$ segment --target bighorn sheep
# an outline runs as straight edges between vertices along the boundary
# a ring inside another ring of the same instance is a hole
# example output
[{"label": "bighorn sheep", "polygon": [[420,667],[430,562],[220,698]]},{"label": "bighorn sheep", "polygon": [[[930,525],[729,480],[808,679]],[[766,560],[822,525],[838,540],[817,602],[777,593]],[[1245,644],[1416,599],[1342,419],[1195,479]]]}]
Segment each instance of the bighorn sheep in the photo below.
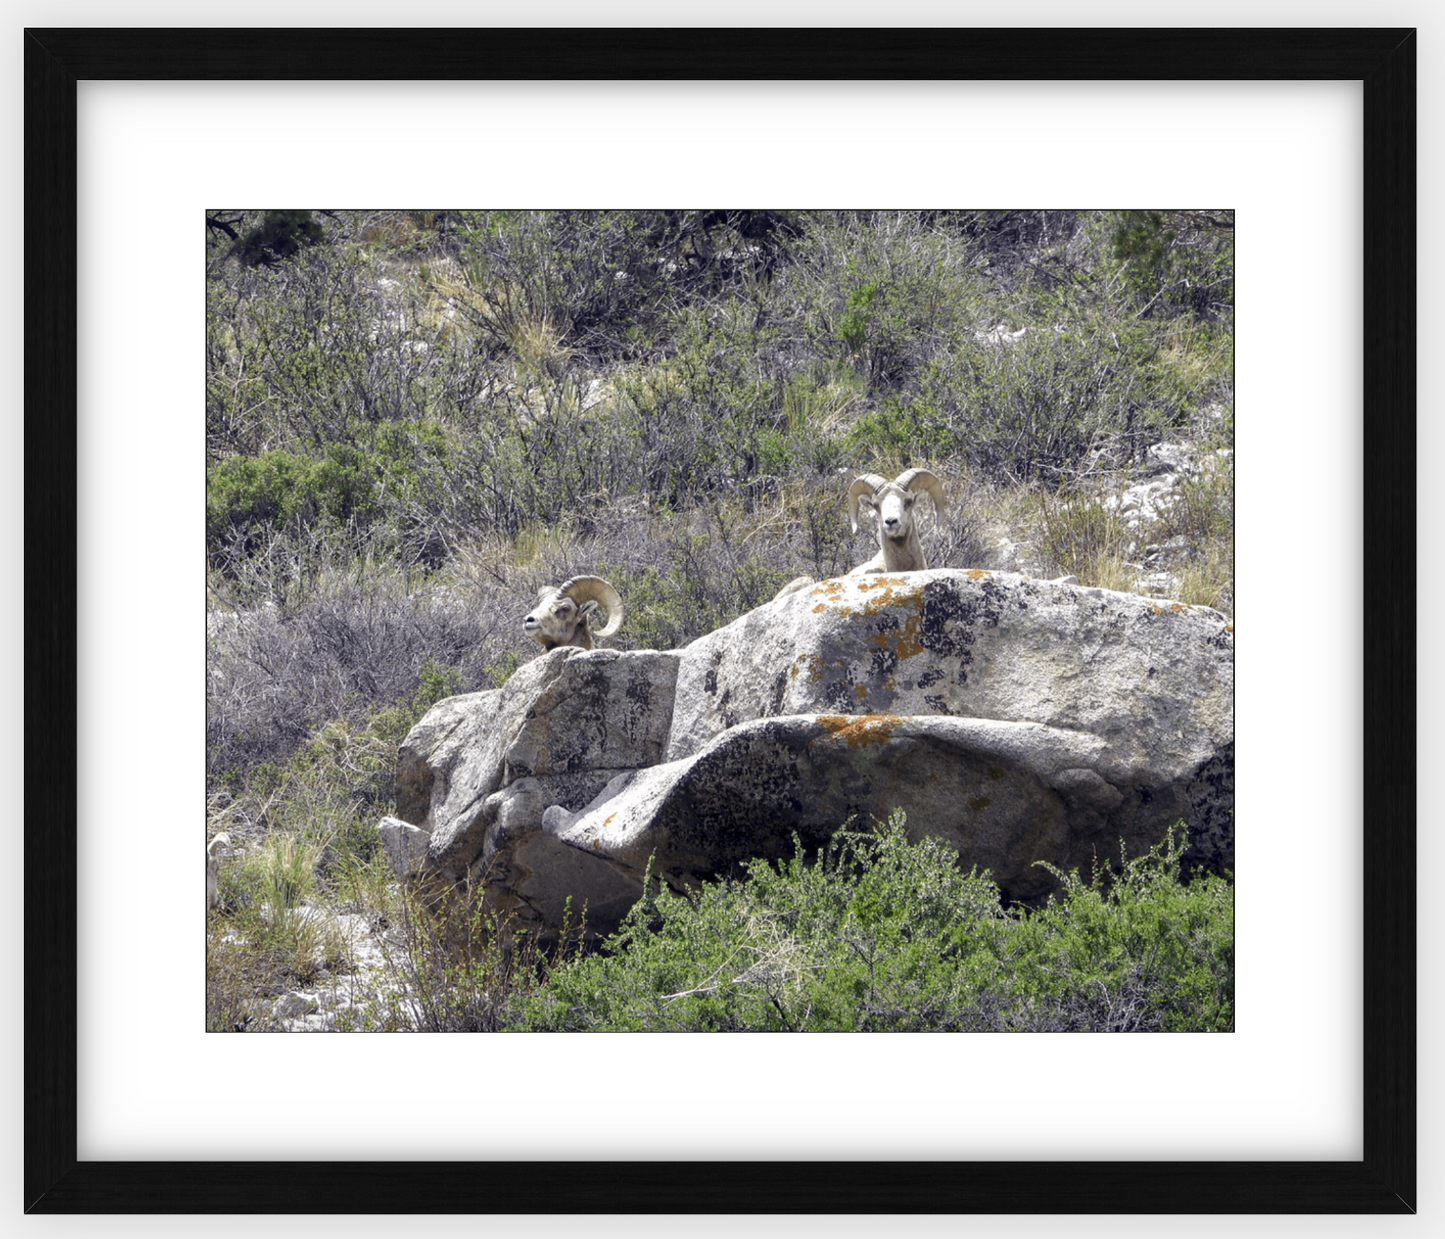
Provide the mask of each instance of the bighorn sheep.
[{"label": "bighorn sheep", "polygon": [[913,468],[906,471],[891,483],[878,474],[864,474],[855,479],[847,493],[851,528],[854,533],[858,532],[860,507],[875,513],[877,541],[881,550],[872,559],[852,569],[847,575],[926,570],[927,564],[913,519],[913,508],[920,490],[932,496],[936,513],[945,511],[946,500],[941,482],[927,469]]},{"label": "bighorn sheep", "polygon": [[[851,530],[856,534],[859,528],[859,512],[862,507],[874,512],[877,523],[876,531],[880,550],[872,559],[849,570],[847,576],[888,572],[922,571],[927,565],[913,520],[913,507],[920,491],[932,496],[936,512],[943,513],[947,503],[941,482],[929,470],[914,468],[904,471],[893,483],[873,473],[861,475],[852,483],[847,493]],[[780,589],[774,600],[799,591],[814,583],[813,578],[805,576],[794,579]]]},{"label": "bighorn sheep", "polygon": [[207,845],[207,909],[213,909],[219,904],[219,892],[218,888],[220,865],[222,859],[233,855],[228,834],[223,832],[214,836]]},{"label": "bighorn sheep", "polygon": [[[571,578],[559,586],[539,589],[537,606],[524,618],[524,631],[548,651],[564,646],[589,650],[594,648],[594,637],[610,636],[620,628],[623,612],[620,595],[610,583],[601,577],[584,575]],[[593,633],[592,622],[599,607],[607,613],[607,625]]]}]

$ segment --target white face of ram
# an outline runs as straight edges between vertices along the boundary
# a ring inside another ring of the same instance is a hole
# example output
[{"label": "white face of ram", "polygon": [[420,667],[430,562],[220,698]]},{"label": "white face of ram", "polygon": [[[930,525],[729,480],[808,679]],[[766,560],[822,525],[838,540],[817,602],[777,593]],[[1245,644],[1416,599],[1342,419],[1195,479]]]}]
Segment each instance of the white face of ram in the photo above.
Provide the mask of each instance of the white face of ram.
[{"label": "white face of ram", "polygon": [[860,497],[860,505],[873,508],[877,515],[878,527],[883,536],[894,538],[906,537],[912,525],[912,512],[917,496],[911,492],[890,486],[873,495]]},{"label": "white face of ram", "polygon": [[582,610],[572,598],[553,589],[541,589],[538,604],[523,620],[524,632],[540,643],[564,643],[572,640],[583,614]]}]

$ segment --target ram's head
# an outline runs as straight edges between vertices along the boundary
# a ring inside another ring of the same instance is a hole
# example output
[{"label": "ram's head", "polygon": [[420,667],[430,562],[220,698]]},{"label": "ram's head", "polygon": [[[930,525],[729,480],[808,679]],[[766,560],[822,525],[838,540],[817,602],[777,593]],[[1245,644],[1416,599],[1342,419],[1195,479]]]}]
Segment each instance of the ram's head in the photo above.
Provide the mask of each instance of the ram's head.
[{"label": "ram's head", "polygon": [[[564,645],[588,650],[594,648],[594,637],[612,636],[621,626],[623,611],[620,595],[608,581],[598,576],[576,576],[558,586],[539,589],[537,606],[524,618],[524,631],[548,651]],[[606,626],[593,631],[592,624],[599,610],[606,612]]]},{"label": "ram's head", "polygon": [[849,514],[852,531],[858,532],[860,508],[874,512],[877,518],[877,532],[881,538],[902,539],[907,537],[912,528],[913,507],[919,494],[926,492],[932,497],[937,511],[942,512],[946,502],[941,482],[928,469],[915,468],[904,471],[891,483],[878,474],[863,474],[851,484],[848,493]]}]

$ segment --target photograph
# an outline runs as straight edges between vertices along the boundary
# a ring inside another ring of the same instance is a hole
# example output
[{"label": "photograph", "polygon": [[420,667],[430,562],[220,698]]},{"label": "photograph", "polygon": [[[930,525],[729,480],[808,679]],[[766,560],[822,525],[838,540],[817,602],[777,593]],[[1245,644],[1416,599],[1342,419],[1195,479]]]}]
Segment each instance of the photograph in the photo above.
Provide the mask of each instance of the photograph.
[{"label": "photograph", "polygon": [[[1416,1211],[1416,337],[1416,32],[1408,28],[747,29],[315,28],[42,28],[25,30],[23,296],[25,514],[24,1181],[27,1214],[329,1215],[348,1223],[441,1213],[515,1219],[770,1216],[777,1226],[927,1214],[937,1234],[963,1216],[1140,1215],[1402,1214]],[[207,899],[201,906],[187,836],[204,814]]]},{"label": "photograph", "polygon": [[1228,207],[1127,209],[213,210],[206,213],[207,1031],[311,1031],[1232,1032],[1234,1014],[1234,215]]}]

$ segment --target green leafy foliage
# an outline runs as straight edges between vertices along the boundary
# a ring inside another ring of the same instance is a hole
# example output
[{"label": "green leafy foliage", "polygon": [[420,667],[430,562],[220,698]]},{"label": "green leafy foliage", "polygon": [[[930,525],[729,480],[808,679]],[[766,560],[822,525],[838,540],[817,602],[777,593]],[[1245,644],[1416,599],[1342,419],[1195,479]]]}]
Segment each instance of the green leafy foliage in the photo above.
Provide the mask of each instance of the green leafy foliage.
[{"label": "green leafy foliage", "polygon": [[1137,314],[1174,315],[1186,310],[1203,319],[1215,318],[1233,305],[1233,218],[1226,212],[1162,210],[1128,210],[1110,213],[1108,228],[1110,253],[1128,289],[1141,304]]},{"label": "green leafy foliage", "polygon": [[1140,857],[1126,858],[1117,872],[1105,868],[1091,881],[1046,865],[1060,881],[1061,890],[1040,913],[1022,919],[1019,932],[1024,947],[1015,962],[1020,986],[1048,996],[1067,996],[1069,1006],[1093,1012],[1110,1031],[1232,1031],[1234,984],[1233,889],[1228,880],[1212,875],[1197,876],[1186,885],[1178,881],[1188,838],[1181,822],[1164,842]]},{"label": "green leafy foliage", "polygon": [[421,421],[363,428],[349,439],[328,442],[315,454],[274,449],[255,456],[229,456],[210,465],[207,476],[207,542],[212,565],[235,577],[242,562],[280,535],[293,543],[324,531],[346,530],[356,550],[369,548],[376,540],[415,561],[432,555],[433,519],[423,497],[434,474],[450,467],[460,453],[454,434],[436,423]]},{"label": "green leafy foliage", "polygon": [[1232,888],[1218,877],[1179,882],[1183,835],[1092,879],[1057,872],[1061,893],[1039,912],[1005,911],[988,876],[959,871],[954,853],[938,840],[908,841],[901,812],[871,831],[842,830],[811,864],[799,854],[777,866],[755,860],[740,880],[723,881],[683,896],[662,888],[637,905],[603,952],[560,964],[520,1008],[521,1026],[553,1030],[736,1031],[1229,1030],[1233,1020]]}]

